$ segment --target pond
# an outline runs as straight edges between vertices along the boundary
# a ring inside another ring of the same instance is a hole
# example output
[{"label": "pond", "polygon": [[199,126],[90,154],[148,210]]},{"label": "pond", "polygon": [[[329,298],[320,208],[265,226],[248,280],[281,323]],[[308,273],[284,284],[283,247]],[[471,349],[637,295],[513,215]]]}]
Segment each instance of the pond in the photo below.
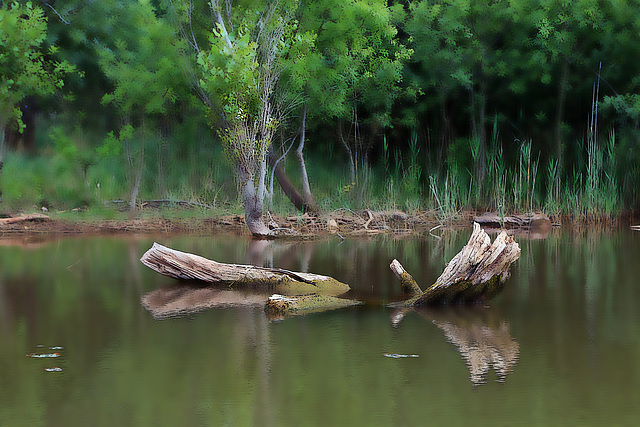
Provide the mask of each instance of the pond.
[{"label": "pond", "polygon": [[[396,257],[421,285],[435,281],[446,263],[466,243],[471,230],[440,231],[436,238],[427,234],[411,238],[329,239],[312,242],[257,242],[235,237],[151,236],[67,238],[47,241],[0,239],[0,426],[177,426],[243,426],[582,425],[635,425],[640,417],[640,261],[640,233],[634,231],[575,233],[555,231],[544,240],[517,239],[523,251],[503,292],[488,306],[457,307],[401,312],[384,305],[402,298],[398,283],[387,266]],[[256,264],[329,275],[353,286],[348,296],[366,302],[360,306],[277,321],[266,318],[259,304],[264,296],[185,286],[149,270],[137,260],[155,242],[223,262]]]}]

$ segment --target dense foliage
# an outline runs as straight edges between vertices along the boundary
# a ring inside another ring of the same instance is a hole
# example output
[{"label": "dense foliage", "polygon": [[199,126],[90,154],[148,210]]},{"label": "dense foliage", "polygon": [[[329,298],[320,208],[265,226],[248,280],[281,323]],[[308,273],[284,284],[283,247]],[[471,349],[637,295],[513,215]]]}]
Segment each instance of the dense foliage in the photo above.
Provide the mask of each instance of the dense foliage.
[{"label": "dense foliage", "polygon": [[[5,169],[0,179],[4,205],[10,208],[30,204],[83,205],[123,198],[166,198],[195,199],[211,206],[236,205],[238,191],[250,181],[262,198],[272,177],[265,160],[269,149],[282,156],[303,132],[312,191],[323,207],[396,207],[404,209],[437,209],[446,217],[464,208],[518,211],[544,210],[552,214],[615,214],[640,207],[640,62],[640,3],[609,0],[500,0],[488,3],[474,0],[383,1],[379,0],[289,0],[271,1],[105,0],[100,2],[4,2],[0,8],[0,125],[7,128]],[[24,142],[23,127],[35,137],[35,148]],[[295,182],[305,179],[288,167]],[[277,193],[269,203],[279,203]]]}]

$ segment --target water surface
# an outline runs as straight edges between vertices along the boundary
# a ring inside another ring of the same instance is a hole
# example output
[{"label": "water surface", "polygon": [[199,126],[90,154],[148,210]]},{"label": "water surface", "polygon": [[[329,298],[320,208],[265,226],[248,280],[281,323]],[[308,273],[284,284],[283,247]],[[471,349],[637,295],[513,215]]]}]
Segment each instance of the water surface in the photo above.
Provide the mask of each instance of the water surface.
[{"label": "water surface", "polygon": [[[543,240],[518,239],[523,252],[503,293],[489,305],[400,312],[383,305],[403,298],[387,264],[397,257],[421,284],[434,282],[446,262],[465,244],[471,230],[441,232],[441,240],[428,235],[409,239],[341,240],[337,238],[309,243],[274,242],[263,244],[226,236],[210,238],[192,237],[69,238],[45,242],[0,240],[0,426],[204,425],[309,426],[330,425],[635,425],[640,416],[640,316],[637,306],[640,299],[640,232],[573,234],[558,232]],[[257,295],[183,286],[144,267],[137,260],[154,242],[224,262],[257,264],[330,275],[353,286],[349,296],[364,301],[363,306],[273,322],[264,316]],[[58,353],[60,357],[31,357]]]}]

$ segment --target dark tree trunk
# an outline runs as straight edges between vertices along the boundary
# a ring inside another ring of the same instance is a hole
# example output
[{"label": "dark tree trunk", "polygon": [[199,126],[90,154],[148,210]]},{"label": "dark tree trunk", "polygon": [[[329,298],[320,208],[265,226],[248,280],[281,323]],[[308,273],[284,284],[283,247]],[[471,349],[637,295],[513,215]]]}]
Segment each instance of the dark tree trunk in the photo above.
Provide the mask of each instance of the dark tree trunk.
[{"label": "dark tree trunk", "polygon": [[558,88],[558,94],[556,108],[556,114],[554,126],[554,139],[556,155],[558,160],[559,174],[561,173],[563,166],[563,148],[562,144],[563,142],[562,125],[564,118],[564,114],[566,99],[566,95],[568,87],[569,69],[569,63],[565,60],[562,66],[562,72]]},{"label": "dark tree trunk", "polygon": [[303,212],[305,211],[305,204],[304,199],[295,186],[288,177],[284,169],[279,162],[276,165],[277,159],[273,150],[270,146],[268,153],[268,158],[270,166],[274,168],[274,174],[278,183],[285,194],[297,209]]}]

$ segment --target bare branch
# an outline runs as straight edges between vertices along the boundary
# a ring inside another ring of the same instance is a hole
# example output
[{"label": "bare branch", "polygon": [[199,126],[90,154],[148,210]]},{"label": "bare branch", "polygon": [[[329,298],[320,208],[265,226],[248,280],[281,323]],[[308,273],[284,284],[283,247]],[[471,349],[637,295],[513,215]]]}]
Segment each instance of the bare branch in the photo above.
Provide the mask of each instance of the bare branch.
[{"label": "bare branch", "polygon": [[58,11],[52,6],[48,3],[45,2],[44,4],[53,10],[54,13],[58,16],[61,21],[68,25],[70,25],[70,22],[64,19]]}]

